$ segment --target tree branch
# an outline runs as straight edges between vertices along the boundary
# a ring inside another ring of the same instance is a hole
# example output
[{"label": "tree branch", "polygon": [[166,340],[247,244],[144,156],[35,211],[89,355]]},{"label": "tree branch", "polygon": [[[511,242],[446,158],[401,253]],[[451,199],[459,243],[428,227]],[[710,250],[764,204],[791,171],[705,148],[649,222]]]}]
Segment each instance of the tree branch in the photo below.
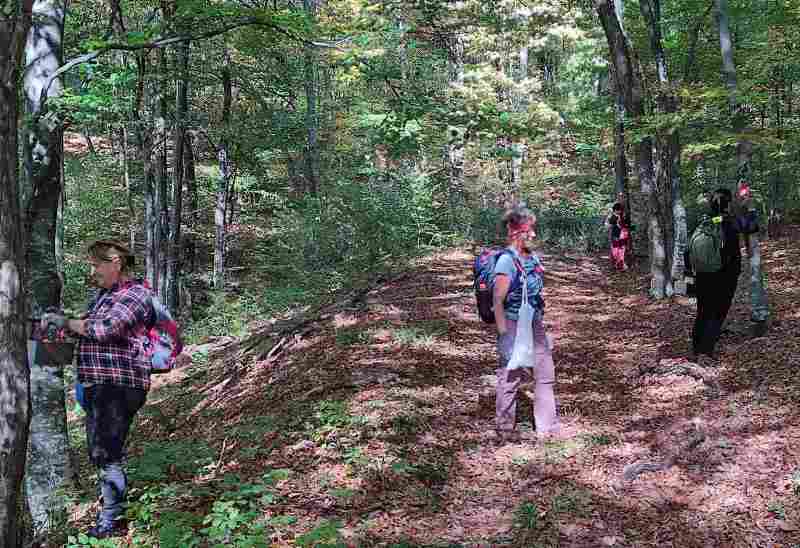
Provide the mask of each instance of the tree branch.
[{"label": "tree branch", "polygon": [[137,51],[157,49],[184,42],[208,39],[245,26],[259,26],[269,28],[295,41],[318,47],[334,48],[351,39],[349,37],[330,43],[309,41],[285,28],[276,25],[259,17],[252,16],[237,20],[215,29],[195,34],[181,34],[158,38],[150,42],[140,43],[110,43],[103,46],[94,51],[78,56],[68,61],[50,76],[44,88],[46,93],[53,81],[76,66],[93,60],[102,55],[111,51]]}]

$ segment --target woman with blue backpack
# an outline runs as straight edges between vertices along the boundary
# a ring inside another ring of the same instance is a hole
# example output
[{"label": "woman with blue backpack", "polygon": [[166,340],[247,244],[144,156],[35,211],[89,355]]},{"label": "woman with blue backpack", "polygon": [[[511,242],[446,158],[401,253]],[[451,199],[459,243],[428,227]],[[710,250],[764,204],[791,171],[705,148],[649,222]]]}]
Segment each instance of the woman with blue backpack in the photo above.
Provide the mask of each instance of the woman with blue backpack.
[{"label": "woman with blue backpack", "polygon": [[51,325],[59,329],[66,329],[78,336],[79,343],[77,369],[82,405],[86,413],[86,434],[90,460],[98,468],[102,498],[102,506],[95,526],[88,531],[89,537],[106,538],[122,533],[118,521],[123,515],[127,480],[123,466],[125,442],[136,414],[145,403],[150,384],[151,362],[146,348],[147,338],[143,335],[156,321],[151,292],[142,282],[131,277],[134,257],[125,245],[114,241],[96,241],[88,250],[92,282],[100,288],[82,319],[69,319],[61,314],[48,313],[42,316],[41,323],[45,331]]},{"label": "woman with blue backpack", "polygon": [[[536,217],[524,207],[517,207],[507,212],[502,219],[507,233],[507,247],[497,258],[494,268],[493,299],[494,318],[497,331],[497,343],[498,361],[496,393],[496,430],[499,441],[514,441],[520,437],[516,429],[516,415],[519,387],[532,371],[535,382],[534,418],[537,434],[545,435],[557,432],[560,428],[554,393],[555,374],[550,342],[543,323],[544,302],[542,295],[544,270],[538,257],[533,251]],[[524,294],[532,307],[533,361],[518,368],[508,368],[520,326],[518,322]]]}]

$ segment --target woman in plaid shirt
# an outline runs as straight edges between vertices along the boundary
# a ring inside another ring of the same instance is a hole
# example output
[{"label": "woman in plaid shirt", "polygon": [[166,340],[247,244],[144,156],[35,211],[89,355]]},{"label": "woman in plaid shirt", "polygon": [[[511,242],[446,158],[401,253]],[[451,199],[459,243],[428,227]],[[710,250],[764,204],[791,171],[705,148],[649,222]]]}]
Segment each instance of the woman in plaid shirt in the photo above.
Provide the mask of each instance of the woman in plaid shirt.
[{"label": "woman in plaid shirt", "polygon": [[122,516],[127,481],[123,467],[124,445],[135,415],[145,402],[150,385],[150,362],[145,354],[143,333],[154,321],[151,293],[142,282],[129,277],[134,260],[129,248],[117,242],[100,240],[88,247],[92,282],[99,287],[98,294],[81,319],[66,319],[63,315],[47,314],[42,317],[43,328],[53,324],[59,329],[66,328],[79,336],[78,381],[84,388],[86,404],[86,430],[89,455],[92,462],[98,468],[102,495],[102,507],[96,525],[87,533],[94,538],[107,538],[117,534],[116,520]]}]

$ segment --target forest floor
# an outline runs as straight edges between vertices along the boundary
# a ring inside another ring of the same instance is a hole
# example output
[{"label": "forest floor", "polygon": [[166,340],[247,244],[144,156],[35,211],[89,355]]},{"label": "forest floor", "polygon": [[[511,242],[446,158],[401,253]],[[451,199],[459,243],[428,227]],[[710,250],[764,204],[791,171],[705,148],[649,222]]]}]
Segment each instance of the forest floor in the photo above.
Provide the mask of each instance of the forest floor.
[{"label": "forest floor", "polygon": [[[166,509],[203,517],[220,500],[246,502],[249,484],[265,496],[250,504],[267,523],[270,546],[441,546],[800,547],[800,276],[797,227],[785,237],[762,244],[773,316],[769,332],[759,339],[749,336],[749,280],[743,275],[720,348],[720,365],[703,369],[685,365],[695,305],[686,297],[658,302],[646,298],[648,280],[643,263],[625,274],[612,273],[607,257],[541,252],[546,269],[547,327],[555,339],[556,387],[564,429],[563,439],[502,444],[493,438],[493,377],[496,360],[493,330],[477,319],[471,285],[472,249],[449,250],[418,261],[406,272],[295,331],[287,331],[256,351],[251,343],[268,341],[271,323],[265,321],[249,341],[220,339],[190,349],[194,363],[158,379],[145,409],[139,414],[131,447],[132,497],[141,499],[147,481],[176,486],[161,508],[162,546]],[[75,510],[74,523],[88,523],[90,502]],[[531,407],[521,409],[521,429],[531,431]],[[226,546],[246,524],[232,524]],[[227,486],[236,485],[239,495],[221,495]],[[156,455],[171,463],[159,470]],[[128,541],[138,533],[133,522]]]}]

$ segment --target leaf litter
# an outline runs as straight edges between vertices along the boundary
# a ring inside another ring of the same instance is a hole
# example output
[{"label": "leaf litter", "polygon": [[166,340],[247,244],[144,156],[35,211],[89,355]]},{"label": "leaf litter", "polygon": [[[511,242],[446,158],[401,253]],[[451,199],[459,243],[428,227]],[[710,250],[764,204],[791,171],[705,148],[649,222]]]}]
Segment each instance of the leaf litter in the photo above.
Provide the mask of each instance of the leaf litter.
[{"label": "leaf litter", "polygon": [[[546,267],[546,323],[554,338],[558,397],[565,434],[564,439],[498,445],[493,439],[493,393],[480,378],[493,375],[496,363],[492,327],[481,324],[474,310],[469,267],[475,249],[455,249],[428,256],[409,266],[409,272],[368,292],[365,297],[289,336],[261,331],[257,337],[281,339],[285,346],[267,360],[240,352],[230,340],[208,351],[208,363],[193,365],[155,389],[148,405],[160,411],[139,417],[131,454],[151,440],[202,440],[219,451],[218,468],[180,480],[201,483],[234,471],[244,478],[261,476],[265,470],[287,468],[293,473],[277,486],[281,496],[264,513],[294,516],[297,521],[271,533],[271,546],[288,546],[323,520],[334,520],[346,546],[626,546],[631,547],[800,546],[800,422],[797,417],[800,278],[796,231],[785,238],[762,243],[771,301],[771,329],[762,338],[750,338],[748,279],[744,274],[720,344],[719,395],[712,397],[702,379],[677,372],[656,374],[654,366],[679,363],[687,356],[694,311],[690,297],[656,302],[646,298],[647,265],[639,264],[628,273],[613,273],[605,255],[563,258],[554,250],[541,253]],[[522,401],[520,430],[532,431],[531,408]],[[627,480],[623,471],[638,464],[646,467]],[[169,430],[157,416],[176,418]]]}]

